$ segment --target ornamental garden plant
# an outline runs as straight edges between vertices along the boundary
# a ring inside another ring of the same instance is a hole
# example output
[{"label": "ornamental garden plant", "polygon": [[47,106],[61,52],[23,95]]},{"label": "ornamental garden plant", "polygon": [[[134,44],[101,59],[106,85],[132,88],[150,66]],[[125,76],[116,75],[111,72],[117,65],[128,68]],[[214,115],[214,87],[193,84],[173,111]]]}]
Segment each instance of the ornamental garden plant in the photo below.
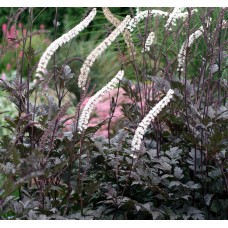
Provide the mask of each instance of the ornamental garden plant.
[{"label": "ornamental garden plant", "polygon": [[0,126],[0,218],[7,220],[24,219],[29,220],[66,219],[122,220],[226,220],[228,213],[228,142],[227,121],[228,117],[227,102],[228,54],[227,45],[228,9],[223,8],[109,8],[73,8],[69,9],[53,8],[22,8],[2,9],[2,24],[0,54]]}]

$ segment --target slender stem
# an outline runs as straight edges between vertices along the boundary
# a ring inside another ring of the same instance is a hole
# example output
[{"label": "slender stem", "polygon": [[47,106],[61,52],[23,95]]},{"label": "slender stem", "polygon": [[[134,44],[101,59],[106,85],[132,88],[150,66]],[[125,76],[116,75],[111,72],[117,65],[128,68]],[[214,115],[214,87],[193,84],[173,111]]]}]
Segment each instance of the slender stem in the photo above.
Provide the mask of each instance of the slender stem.
[{"label": "slender stem", "polygon": [[[58,99],[59,101],[60,91],[59,92],[57,82],[56,71],[56,53],[54,53],[53,56],[53,66],[54,64],[53,68],[54,80],[56,92]],[[56,9],[56,10],[54,22],[54,41],[56,40],[57,26],[58,10],[57,6]],[[61,106],[61,101],[59,103]]]},{"label": "slender stem", "polygon": [[[218,56],[218,78],[219,76],[218,80],[217,85],[218,83],[218,108],[220,105],[220,87],[221,71],[221,67],[222,51],[219,51]],[[221,44],[221,29],[219,31],[218,42],[218,46],[220,50]],[[223,20],[222,17],[220,23],[220,29],[221,27],[222,29],[222,24]]]},{"label": "slender stem", "polygon": [[83,140],[84,132],[83,133],[80,139],[80,147],[79,160],[78,175],[78,188],[79,192],[80,204],[81,215],[83,215],[83,199],[82,192],[83,182],[81,173],[82,159],[81,157],[82,153]]},{"label": "slender stem", "polygon": [[43,13],[46,8],[45,6],[44,9],[42,9],[32,21],[33,24],[39,16]]},{"label": "slender stem", "polygon": [[[30,86],[29,86],[31,73],[30,70],[31,70],[30,67],[32,58],[31,57],[33,56],[28,56],[28,62],[27,71],[28,69],[27,75],[28,73],[27,78],[27,115],[29,112],[29,108],[30,92],[29,94],[30,90]],[[30,29],[29,44],[29,50],[33,49],[32,48],[32,35],[31,37],[32,29],[32,21],[33,9],[31,8],[29,8],[29,25]],[[31,54],[30,52],[29,55]]]},{"label": "slender stem", "polygon": [[[24,55],[27,38],[27,34],[24,38],[23,30],[23,26],[22,25],[21,32],[22,30],[22,34],[23,40],[22,38],[23,43],[22,50],[23,54],[22,55],[21,65],[20,74],[20,95],[22,95],[22,89],[23,77],[23,73],[24,59]],[[19,117],[23,111],[22,108],[22,97],[19,102]]]},{"label": "slender stem", "polygon": [[[187,106],[187,70],[188,60],[187,56],[188,52],[188,49],[187,49],[186,53],[185,62],[184,71],[184,75],[185,91],[185,97],[184,95],[185,103],[185,112],[188,128],[189,129],[188,113]],[[188,36],[187,41],[186,48],[188,48],[188,47],[189,43],[190,31],[190,23],[191,15],[191,11],[189,8],[188,13],[188,25],[187,23],[188,27],[187,29],[188,33]]]},{"label": "slender stem", "polygon": [[121,196],[123,196],[126,190],[127,186],[129,183],[131,175],[133,168],[134,163],[134,159],[132,157],[132,161],[130,167],[130,168],[126,182],[126,184],[125,185],[122,193]]},{"label": "slender stem", "polygon": [[115,107],[116,109],[119,94],[120,82],[119,83],[117,93],[116,99],[113,107],[111,107],[111,115],[108,122],[108,138],[109,148],[111,148],[111,145],[110,140],[111,140],[110,137],[111,139],[110,135],[111,119],[113,118],[115,111]]},{"label": "slender stem", "polygon": [[201,179],[202,185],[202,202],[204,202],[204,182],[203,167],[203,147],[202,149],[203,141],[203,129],[201,129],[201,138],[200,153],[200,163],[201,171],[201,175],[202,181]]},{"label": "slender stem", "polygon": [[[30,112],[30,87],[29,82],[30,84],[31,70],[31,65],[33,56],[29,56],[34,54],[32,52],[31,54],[32,46],[32,34],[31,36],[32,31],[32,27],[33,9],[31,8],[29,8],[29,21],[28,25],[30,30],[29,43],[29,54],[28,58],[27,75],[27,114],[31,113]],[[32,126],[30,130],[29,128],[29,133],[30,143],[32,146],[33,142],[33,130],[34,126]]]}]

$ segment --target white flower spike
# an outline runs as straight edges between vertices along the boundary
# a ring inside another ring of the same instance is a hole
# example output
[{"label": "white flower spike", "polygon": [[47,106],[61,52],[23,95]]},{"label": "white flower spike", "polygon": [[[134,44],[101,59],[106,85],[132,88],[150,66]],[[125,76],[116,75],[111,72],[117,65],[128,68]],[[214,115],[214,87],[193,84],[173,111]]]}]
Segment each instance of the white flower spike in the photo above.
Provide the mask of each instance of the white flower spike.
[{"label": "white flower spike", "polygon": [[[204,29],[202,25],[201,27],[189,36],[189,39],[184,42],[178,54],[178,71],[184,71],[186,56],[187,52],[187,48],[191,47],[192,45],[195,41],[197,39],[204,34]],[[222,29],[227,28],[227,24],[228,22],[225,20],[222,25]],[[208,28],[208,26],[209,26],[212,19],[213,18],[209,18],[206,24]]]},{"label": "white flower spike", "polygon": [[155,36],[154,32],[153,32],[149,33],[149,34],[146,40],[144,49],[142,51],[143,53],[145,49],[145,51],[150,51],[150,48],[153,43]]},{"label": "white flower spike", "polygon": [[104,94],[109,92],[110,91],[116,86],[117,86],[120,80],[122,80],[122,79],[124,75],[124,71],[122,70],[116,74],[116,75],[107,85],[100,90],[92,97],[90,99],[86,104],[83,110],[79,119],[79,124],[78,122],[79,127],[78,128],[80,132],[86,129],[87,129],[88,125],[89,119],[93,110],[94,110],[95,106],[101,99]]},{"label": "white flower spike", "polygon": [[38,66],[36,70],[36,77],[41,78],[42,78],[42,74],[44,74],[46,70],[48,63],[52,56],[57,50],[60,47],[64,44],[68,42],[75,37],[83,30],[87,27],[94,18],[96,14],[96,8],[93,8],[87,17],[81,22],[68,32],[64,34],[53,42],[50,45],[43,54],[39,61]]},{"label": "white flower spike", "polygon": [[117,37],[119,35],[122,33],[131,19],[132,18],[128,15],[114,31],[99,45],[92,51],[86,59],[83,65],[80,70],[80,74],[78,80],[78,86],[84,90],[85,90],[85,87],[90,69],[93,64],[98,57],[112,44]]},{"label": "white flower spike", "polygon": [[143,137],[146,132],[149,125],[162,110],[171,100],[173,96],[174,92],[172,89],[170,89],[164,98],[157,104],[155,106],[144,118],[139,124],[135,132],[131,145],[131,150],[134,151],[139,151],[141,146]]},{"label": "white flower spike", "polygon": [[134,32],[133,31],[136,27],[136,25],[149,15],[154,16],[159,16],[164,17],[168,16],[168,12],[166,12],[159,10],[145,10],[147,11],[142,11],[137,14],[134,18],[132,18],[127,27],[128,30],[130,30],[130,32]]},{"label": "white flower spike", "polygon": [[[177,20],[182,18],[184,21],[188,16],[188,12],[186,12],[188,11],[182,12],[186,9],[184,8],[175,7],[173,11],[170,14],[165,26],[165,28],[168,28],[168,30],[172,30],[171,26],[176,26],[176,22]],[[192,15],[193,13],[198,11],[197,9],[193,9],[191,12]]]}]

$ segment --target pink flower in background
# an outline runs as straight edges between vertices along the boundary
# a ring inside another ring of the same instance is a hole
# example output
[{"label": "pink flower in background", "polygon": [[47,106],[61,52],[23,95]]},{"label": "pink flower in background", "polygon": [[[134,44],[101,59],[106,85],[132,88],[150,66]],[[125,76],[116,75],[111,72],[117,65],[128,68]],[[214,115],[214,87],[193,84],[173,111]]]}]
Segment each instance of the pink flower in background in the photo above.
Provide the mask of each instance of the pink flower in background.
[{"label": "pink flower in background", "polygon": [[2,80],[6,80],[6,74],[3,72],[2,71],[1,78]]},{"label": "pink flower in background", "polygon": [[27,30],[25,29],[23,29],[23,36],[26,36],[27,32]]},{"label": "pink flower in background", "polygon": [[[118,89],[116,88],[104,95],[102,100],[98,103],[97,103],[89,121],[89,122],[88,126],[92,127],[95,126],[101,122],[105,120],[107,120],[106,122],[96,133],[97,136],[103,136],[107,138],[108,136],[108,119],[110,116],[110,102],[113,96],[116,102],[116,100]],[[120,121],[120,120],[124,118],[123,112],[121,111],[122,107],[122,104],[128,103],[132,104],[133,102],[130,98],[124,95],[125,91],[121,88],[120,88],[117,102],[110,126],[110,132],[113,133],[113,131],[116,126]],[[63,132],[67,132],[71,131],[72,118],[64,124],[65,126],[62,130],[60,136],[63,137]],[[81,109],[81,111],[89,100],[89,98],[87,98],[82,104]],[[69,116],[65,116],[64,119],[68,117]],[[140,103],[137,104],[140,106]],[[144,103],[143,101],[143,105],[144,107]]]},{"label": "pink flower in background", "polygon": [[[94,111],[94,114],[91,119],[89,123],[89,126],[94,126],[101,122],[110,117],[111,113],[110,112],[110,103],[112,99],[113,96],[115,100],[116,100],[118,89],[114,89],[109,93],[104,95],[102,101],[97,104]],[[115,109],[115,111],[112,118],[110,128],[112,133],[113,126],[114,127],[124,116],[121,110],[121,105],[125,103],[132,103],[132,102],[128,97],[123,95],[125,93],[123,89],[121,88],[120,87],[117,103]],[[96,133],[96,135],[102,135],[106,137],[108,137],[108,123],[107,123],[101,127]]]},{"label": "pink flower in background", "polygon": [[40,27],[41,30],[45,29],[45,25],[41,24]]},{"label": "pink flower in background", "polygon": [[19,58],[22,58],[23,54],[23,51],[20,51],[19,56]]},{"label": "pink flower in background", "polygon": [[4,35],[7,33],[7,24],[4,23],[2,26],[2,31]]},{"label": "pink flower in background", "polygon": [[[88,124],[90,127],[95,126],[101,122],[109,118],[110,116],[110,101],[113,96],[115,100],[116,98],[118,89],[114,89],[109,93],[105,94],[103,98],[95,107],[94,111]],[[111,133],[113,128],[124,116],[121,110],[121,105],[125,103],[132,103],[132,102],[128,97],[123,95],[125,93],[123,89],[121,88],[120,87],[118,99],[114,114],[111,123]],[[96,135],[101,135],[105,137],[108,137],[108,120],[96,133]],[[62,129],[62,132],[67,132],[71,130],[71,128],[72,120],[68,120],[64,125],[66,126]],[[86,99],[82,105],[81,109],[83,109],[87,102],[88,102],[89,99],[90,98]],[[58,135],[63,137],[63,134]],[[63,118],[67,118],[67,115],[66,117]]]},{"label": "pink flower in background", "polygon": [[[97,104],[89,122],[89,126],[95,126],[106,119],[110,117],[110,103],[112,99],[113,96],[116,102],[116,100],[118,89],[116,88],[104,95],[102,100]],[[122,104],[131,103],[132,105],[133,101],[130,98],[124,95],[125,91],[121,88],[120,87],[119,91],[117,103],[115,109],[115,111],[112,118],[110,128],[111,133],[113,132],[113,128],[117,125],[120,120],[124,118],[124,116],[122,110]],[[108,120],[107,123],[102,126],[96,133],[96,135],[101,135],[105,137],[108,137]],[[144,103],[143,101],[143,105],[144,107]],[[139,102],[138,105],[140,105]]]},{"label": "pink flower in background", "polygon": [[22,22],[21,24],[20,22],[18,25],[19,28],[22,28],[23,26]]},{"label": "pink flower in background", "polygon": [[8,32],[7,28],[7,24],[3,23],[5,24],[2,24],[2,31],[6,38],[7,38],[7,42],[10,43],[12,39],[16,39],[16,36],[17,38],[19,32],[17,31],[19,30],[16,30],[15,26],[11,26],[10,30]]},{"label": "pink flower in background", "polygon": [[16,39],[16,37],[18,34],[18,32],[14,26],[11,26],[10,30],[8,31],[7,38],[12,39]]},{"label": "pink flower in background", "polygon": [[[64,125],[63,129],[61,129],[61,130],[57,135],[57,137],[61,139],[62,138],[64,137],[64,133],[67,132],[69,132],[71,129],[72,119],[68,120],[64,123]],[[60,123],[64,121],[68,118],[70,117],[66,115],[67,116],[65,116],[60,119]]]},{"label": "pink flower in background", "polygon": [[9,63],[7,63],[6,68],[7,71],[10,71],[11,67],[11,64]]}]

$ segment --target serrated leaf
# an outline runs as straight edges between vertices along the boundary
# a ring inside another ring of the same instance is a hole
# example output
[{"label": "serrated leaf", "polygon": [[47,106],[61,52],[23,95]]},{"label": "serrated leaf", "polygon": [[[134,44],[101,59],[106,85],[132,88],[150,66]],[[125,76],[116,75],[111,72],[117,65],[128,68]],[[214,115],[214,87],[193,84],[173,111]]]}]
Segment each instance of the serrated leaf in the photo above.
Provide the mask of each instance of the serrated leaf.
[{"label": "serrated leaf", "polygon": [[180,179],[184,177],[183,172],[183,170],[181,168],[177,167],[175,167],[174,172],[174,176],[178,179]]},{"label": "serrated leaf", "polygon": [[65,65],[64,68],[64,75],[66,76],[70,74],[71,72],[71,68],[67,65]]},{"label": "serrated leaf", "polygon": [[214,195],[215,194],[206,194],[204,197],[204,201],[207,206],[209,206],[211,202],[212,198]]},{"label": "serrated leaf", "polygon": [[149,213],[151,210],[152,203],[150,202],[143,204],[143,206]]},{"label": "serrated leaf", "polygon": [[98,130],[106,123],[107,119],[105,119],[105,120],[96,125],[97,126],[89,127],[87,128],[85,134],[89,135],[87,134],[93,134]]},{"label": "serrated leaf", "polygon": [[153,215],[153,220],[156,220],[161,214],[162,216],[162,213],[158,211],[154,210],[152,212],[151,210],[152,217]]},{"label": "serrated leaf", "polygon": [[118,208],[120,208],[124,210],[130,211],[134,209],[135,207],[134,201],[127,197],[122,197],[124,198],[120,197],[122,198],[118,198],[119,204]]},{"label": "serrated leaf", "polygon": [[66,81],[72,78],[73,78],[74,74],[75,73],[71,73],[71,68],[67,65],[65,65],[63,69],[63,74],[60,75],[61,78]]},{"label": "serrated leaf", "polygon": [[161,77],[157,76],[147,76],[154,82],[155,82],[158,87],[162,90],[168,91],[170,88],[170,83],[165,79]]},{"label": "serrated leaf", "polygon": [[169,151],[166,151],[166,155],[168,155],[171,159],[175,159],[179,158],[181,150],[180,151],[178,147],[172,147],[172,149],[171,147]]},{"label": "serrated leaf", "polygon": [[191,215],[196,214],[200,214],[204,213],[200,210],[194,207],[189,207],[188,210],[187,214]]},{"label": "serrated leaf", "polygon": [[186,195],[181,197],[181,198],[188,200],[193,197],[189,196],[191,195]]},{"label": "serrated leaf", "polygon": [[162,179],[173,178],[173,175],[167,174],[163,174],[165,175],[162,175],[161,179],[162,177]]},{"label": "serrated leaf", "polygon": [[185,184],[191,189],[197,189],[201,188],[200,184],[196,183],[196,184],[192,181],[190,181]]},{"label": "serrated leaf", "polygon": [[194,220],[204,220],[205,219],[203,214],[195,214],[191,216]]},{"label": "serrated leaf", "polygon": [[172,181],[169,185],[168,187],[170,188],[174,186],[178,186],[183,184],[182,183],[178,181]]},{"label": "serrated leaf", "polygon": [[161,165],[162,169],[167,171],[171,171],[172,167],[172,166],[165,162],[164,161]]},{"label": "serrated leaf", "polygon": [[85,191],[88,195],[92,195],[98,188],[100,184],[100,182],[93,182],[95,183],[90,183],[87,187],[86,185]]}]

